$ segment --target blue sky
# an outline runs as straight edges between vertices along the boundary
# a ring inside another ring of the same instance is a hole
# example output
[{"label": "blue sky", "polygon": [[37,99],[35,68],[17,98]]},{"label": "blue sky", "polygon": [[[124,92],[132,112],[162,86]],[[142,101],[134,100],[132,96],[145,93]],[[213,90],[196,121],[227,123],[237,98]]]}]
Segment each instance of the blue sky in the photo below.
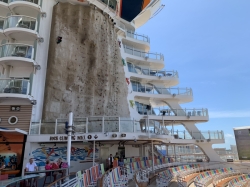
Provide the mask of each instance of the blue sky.
[{"label": "blue sky", "polygon": [[226,138],[226,145],[218,145],[214,147],[225,147],[229,148],[229,144],[235,144],[233,127],[246,126],[250,126],[250,27],[250,0],[161,0],[165,7],[162,11],[143,26],[136,31],[139,33],[149,35],[151,42],[151,51],[163,53],[165,58],[165,70],[178,70],[180,81],[179,87],[192,87],[194,95],[194,101],[183,105],[184,108],[208,108],[210,117],[209,122],[205,123],[197,124],[198,128],[202,130],[223,130]]}]

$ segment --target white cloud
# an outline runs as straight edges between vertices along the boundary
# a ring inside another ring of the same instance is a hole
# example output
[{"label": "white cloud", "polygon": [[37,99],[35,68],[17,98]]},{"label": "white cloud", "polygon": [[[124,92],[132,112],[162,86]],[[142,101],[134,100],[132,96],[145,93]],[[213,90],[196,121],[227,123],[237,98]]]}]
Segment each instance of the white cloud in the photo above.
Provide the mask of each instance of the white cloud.
[{"label": "white cloud", "polygon": [[209,117],[212,118],[237,118],[250,117],[250,111],[212,111],[210,112],[209,113]]},{"label": "white cloud", "polygon": [[225,138],[233,138],[234,139],[235,138],[234,135],[230,134],[225,134],[225,136],[224,134]]}]

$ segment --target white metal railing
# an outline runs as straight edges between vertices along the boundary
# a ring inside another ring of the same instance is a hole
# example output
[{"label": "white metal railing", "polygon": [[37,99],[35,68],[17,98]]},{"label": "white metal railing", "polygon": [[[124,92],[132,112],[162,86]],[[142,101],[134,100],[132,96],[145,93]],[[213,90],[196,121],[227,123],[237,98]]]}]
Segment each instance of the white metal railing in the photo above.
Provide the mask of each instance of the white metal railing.
[{"label": "white metal railing", "polygon": [[147,107],[149,106],[145,105],[141,105],[138,107],[137,105],[137,110],[139,114],[144,115],[150,115],[167,116],[185,116],[189,117],[194,116],[208,116],[208,109],[174,109],[158,108],[152,108],[148,109]]},{"label": "white metal railing", "polygon": [[[162,126],[157,127],[157,125],[150,125],[143,122],[143,121],[139,122],[134,120],[124,119],[117,117],[89,117],[87,118],[74,118],[73,122],[75,131],[75,133],[81,134],[88,133],[103,133],[107,135],[110,132],[139,133],[163,135],[167,135],[172,136],[176,139],[188,139],[203,140],[224,139],[223,131],[208,131],[200,132],[202,131],[197,132],[179,131],[169,131],[166,134],[166,127]],[[57,119],[56,122],[32,122],[30,125],[30,129],[29,134],[66,134],[66,123],[69,119]]]},{"label": "white metal railing", "polygon": [[174,77],[178,78],[179,76],[178,77],[178,72],[176,71],[157,70],[155,70],[147,68],[142,68],[138,66],[133,65],[133,64],[128,62],[127,65],[128,63],[128,70],[129,72],[138,74],[143,75],[156,76],[160,78],[163,77]]},{"label": "white metal railing", "polygon": [[141,34],[136,33],[133,31],[131,31],[127,30],[126,35],[131,38],[141,41],[143,41],[149,43],[150,43],[150,41],[149,37]]},{"label": "white metal railing", "polygon": [[33,30],[35,30],[36,32],[37,28],[37,19],[32,17],[27,16],[13,15],[8,17],[7,17],[4,25],[4,29],[17,27],[19,28],[23,28]]},{"label": "white metal railing", "polygon": [[[79,133],[87,133],[100,132],[104,133],[109,132],[137,132],[137,124],[139,127],[139,122],[134,120],[119,118],[121,117],[90,117],[86,118],[74,118],[74,123],[75,131]],[[30,134],[65,134],[65,124],[68,119],[56,119],[56,122],[32,122],[30,125]]]},{"label": "white metal railing", "polygon": [[163,61],[164,59],[164,55],[159,53],[155,53],[149,52],[141,51],[132,47],[127,47],[129,46],[124,45],[124,49],[125,53],[139,57],[141,57],[147,59],[161,60]]},{"label": "white metal railing", "polygon": [[0,94],[3,93],[18,94],[22,94],[26,95],[30,94],[30,82],[29,80],[21,79],[0,79]]},{"label": "white metal railing", "polygon": [[0,46],[0,58],[5,57],[21,57],[31,59],[35,58],[34,57],[34,50],[33,46],[25,44],[13,43],[8,43]]},{"label": "white metal railing", "polygon": [[191,96],[193,95],[192,90],[191,88],[160,88],[153,85],[151,86],[147,85],[143,85],[133,84],[131,79],[132,87],[133,91],[135,92],[139,92],[153,94],[157,94],[174,95],[172,96],[181,95],[186,95]]},{"label": "white metal railing", "polygon": [[9,3],[13,2],[22,1],[29,2],[37,4],[39,3],[39,0],[9,0]]}]

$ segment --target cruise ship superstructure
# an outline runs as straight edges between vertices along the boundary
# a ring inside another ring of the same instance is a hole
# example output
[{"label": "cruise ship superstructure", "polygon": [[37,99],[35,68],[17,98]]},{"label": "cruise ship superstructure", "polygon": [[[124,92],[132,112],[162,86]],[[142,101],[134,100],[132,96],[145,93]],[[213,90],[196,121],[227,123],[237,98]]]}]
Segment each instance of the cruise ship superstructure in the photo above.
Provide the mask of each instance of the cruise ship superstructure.
[{"label": "cruise ship superstructure", "polygon": [[[31,156],[43,166],[46,159],[66,158],[66,148],[67,136],[65,132],[65,124],[68,119],[68,113],[73,111],[75,131],[72,140],[72,164],[76,172],[81,167],[88,167],[89,161],[93,155],[93,143],[97,149],[95,156],[103,163],[110,153],[114,154],[120,149],[125,157],[153,156],[159,154],[156,148],[152,149],[152,145],[160,146],[193,144],[199,146],[210,161],[220,161],[219,157],[213,149],[211,145],[224,143],[224,135],[222,131],[200,131],[195,124],[207,122],[210,118],[208,109],[195,107],[188,109],[183,108],[181,104],[191,102],[193,98],[192,88],[178,88],[179,76],[178,71],[164,69],[166,62],[161,52],[151,52],[150,43],[155,41],[144,34],[136,34],[136,29],[143,25],[163,8],[161,0],[143,0],[139,2],[120,0],[20,0],[0,0],[0,127],[5,128],[1,130],[1,135],[7,137],[9,132],[22,138],[24,154],[19,156],[24,166]],[[175,125],[183,125],[186,130],[182,131],[175,130]],[[5,151],[10,151],[9,146]]]}]

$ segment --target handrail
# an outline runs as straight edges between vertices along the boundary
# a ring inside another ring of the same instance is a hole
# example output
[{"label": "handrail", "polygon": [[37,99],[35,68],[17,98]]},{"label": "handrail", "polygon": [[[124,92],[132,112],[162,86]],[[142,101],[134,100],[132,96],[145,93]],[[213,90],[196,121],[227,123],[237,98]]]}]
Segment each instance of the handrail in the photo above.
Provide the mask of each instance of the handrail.
[{"label": "handrail", "polygon": [[59,182],[67,178],[71,178],[69,177],[74,175],[72,174],[65,176],[59,179],[58,179],[52,183],[47,186],[48,187],[52,187],[58,183]]},{"label": "handrail", "polygon": [[[191,88],[171,88],[157,87],[153,85],[152,86],[146,85],[138,85],[140,84],[134,85],[133,83],[131,79],[132,85],[132,88],[134,92],[139,92],[153,94],[158,94],[171,95],[175,94],[174,98],[177,95],[188,95],[192,96],[193,94],[193,93]],[[136,89],[135,87],[136,85]]]},{"label": "handrail", "polygon": [[136,49],[135,50],[132,46],[132,48],[125,45],[124,44],[124,49],[125,53],[127,53],[135,56],[142,57],[148,59],[146,58],[158,60],[163,60],[164,62],[164,55],[160,53],[147,52]]},{"label": "handrail", "polygon": [[6,45],[17,45],[24,46],[28,46],[33,48],[33,45],[26,44],[20,43],[7,43],[0,45],[0,47],[2,47]]},{"label": "handrail", "polygon": [[131,38],[138,40],[143,41],[150,43],[150,41],[149,37],[142,34],[139,34],[134,32],[130,30],[127,30],[126,35]]}]

